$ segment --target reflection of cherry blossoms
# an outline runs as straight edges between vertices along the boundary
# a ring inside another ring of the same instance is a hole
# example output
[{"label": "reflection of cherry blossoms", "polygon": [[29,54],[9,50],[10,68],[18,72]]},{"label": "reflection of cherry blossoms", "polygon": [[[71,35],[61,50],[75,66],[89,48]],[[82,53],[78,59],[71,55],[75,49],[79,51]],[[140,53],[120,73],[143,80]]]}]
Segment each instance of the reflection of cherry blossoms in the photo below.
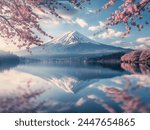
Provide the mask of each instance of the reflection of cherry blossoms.
[{"label": "reflection of cherry blossoms", "polygon": [[122,63],[121,66],[123,69],[135,74],[138,73],[146,74],[150,74],[150,66],[147,64],[134,64]]},{"label": "reflection of cherry blossoms", "polygon": [[17,89],[17,94],[10,93],[10,96],[1,96],[0,99],[0,112],[6,113],[5,112],[13,113],[15,112],[20,113],[25,112],[23,113],[32,112],[61,112],[66,111],[71,108],[69,107],[73,104],[65,103],[61,102],[54,99],[43,98],[43,99],[41,98],[51,87],[46,88],[42,87],[34,89],[33,87],[32,80],[28,80],[26,83],[26,86],[18,86]]},{"label": "reflection of cherry blossoms", "polygon": [[40,108],[42,106],[43,102],[37,103],[34,102],[37,97],[42,94],[42,93],[46,91],[43,89],[32,90],[31,85],[31,81],[30,79],[27,83],[27,86],[24,88],[23,88],[20,86],[18,87],[19,93],[20,94],[8,97],[1,97],[0,100],[0,112],[34,112]]},{"label": "reflection of cherry blossoms", "polygon": [[140,66],[141,73],[144,74],[150,74],[150,66],[148,65],[142,64],[138,65]]},{"label": "reflection of cherry blossoms", "polygon": [[139,96],[135,96],[135,95],[131,93],[142,86],[142,84],[137,84],[133,87],[131,89],[131,83],[129,79],[126,79],[127,84],[123,89],[115,87],[108,87],[106,86],[101,88],[103,89],[100,89],[106,93],[108,97],[112,97],[110,98],[117,103],[119,103],[121,108],[122,108],[124,112],[149,112],[150,110],[150,103],[144,104]]}]

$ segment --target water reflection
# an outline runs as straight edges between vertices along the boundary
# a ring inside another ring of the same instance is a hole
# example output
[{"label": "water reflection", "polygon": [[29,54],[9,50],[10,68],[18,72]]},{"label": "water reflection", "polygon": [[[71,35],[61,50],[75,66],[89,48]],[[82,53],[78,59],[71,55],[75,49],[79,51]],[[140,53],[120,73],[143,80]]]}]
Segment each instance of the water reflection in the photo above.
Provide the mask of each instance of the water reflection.
[{"label": "water reflection", "polygon": [[75,65],[75,66],[71,64],[65,65],[60,65],[44,64],[32,64],[28,65],[21,65],[16,68],[16,70],[34,75],[39,77],[45,80],[52,86],[57,86],[57,87],[62,89],[67,92],[74,93],[76,93],[82,89],[86,87],[90,84],[100,79],[102,79],[111,78],[116,76],[120,76],[124,74],[128,74],[128,72],[124,71],[120,67],[116,68],[113,70],[112,68],[105,66],[105,68],[102,66],[98,65],[82,65],[84,64]]},{"label": "water reflection", "polygon": [[150,65],[146,64],[136,64],[130,63],[132,64],[122,63],[121,66],[123,69],[128,71],[132,73],[139,73],[146,74],[150,74]]},{"label": "water reflection", "polygon": [[10,62],[12,63],[4,62],[5,63],[0,62],[0,73],[4,72],[3,71],[12,69],[16,67],[19,63],[19,61],[17,62]]},{"label": "water reflection", "polygon": [[8,96],[4,96],[0,98],[0,112],[36,112],[44,102],[40,102],[40,103],[35,102],[38,96],[44,92],[45,92],[45,90],[41,88],[42,89],[37,89],[33,91],[31,88],[30,83],[31,81],[30,80],[28,81],[27,82],[26,86],[23,87],[19,86],[17,88],[18,93],[16,95],[12,95],[12,93]]},{"label": "water reflection", "polygon": [[[118,105],[122,110],[122,112],[149,112],[150,110],[150,100],[149,95],[146,94],[150,92],[150,89],[145,88],[144,89],[143,84],[134,84],[132,87],[132,83],[129,78],[126,78],[124,77],[126,81],[126,85],[123,86],[123,88],[117,87],[110,87],[108,86],[102,87],[99,89],[103,91],[107,94],[105,95],[109,97],[116,103],[120,105]],[[142,95],[141,96],[137,94],[137,91],[140,91],[141,94],[144,94],[147,96],[148,103],[144,98],[146,98]],[[147,83],[150,85],[150,82]],[[108,112],[113,112],[111,111],[110,111]],[[149,92],[146,92],[147,91]]]},{"label": "water reflection", "polygon": [[[140,71],[135,71],[135,69],[126,69],[129,68],[134,68],[132,67],[125,67],[128,65],[121,65],[126,71],[119,67],[114,67],[106,65],[100,65],[96,66],[90,65],[62,65],[38,64],[32,63],[34,64],[20,65],[10,70],[0,71],[0,112],[150,112],[150,79],[149,70],[145,66],[141,66]],[[135,74],[130,74],[128,71],[129,71]],[[140,74],[141,71],[144,74]]]}]

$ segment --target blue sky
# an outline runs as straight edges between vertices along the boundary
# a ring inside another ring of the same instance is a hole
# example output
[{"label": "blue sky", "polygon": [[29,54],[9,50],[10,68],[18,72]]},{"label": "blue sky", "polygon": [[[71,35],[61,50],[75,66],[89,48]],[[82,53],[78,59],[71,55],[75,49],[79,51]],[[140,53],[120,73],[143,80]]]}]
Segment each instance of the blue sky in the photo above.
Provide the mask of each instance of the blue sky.
[{"label": "blue sky", "polygon": [[[138,29],[133,28],[130,34],[126,37],[122,39],[121,35],[125,30],[125,29],[124,25],[118,25],[110,28],[108,31],[104,29],[104,23],[106,20],[106,18],[110,16],[110,15],[116,8],[120,3],[122,1],[120,1],[109,9],[100,13],[96,14],[95,15],[94,11],[100,8],[105,4],[106,0],[92,0],[91,4],[86,3],[81,6],[85,7],[83,9],[79,9],[75,7],[67,2],[63,2],[69,9],[69,11],[64,10],[66,9],[59,8],[58,12],[64,19],[65,20],[61,20],[52,16],[49,14],[43,14],[42,12],[38,12],[39,14],[43,19],[40,23],[41,23],[42,28],[51,35],[55,37],[61,36],[63,34],[69,31],[77,31],[97,41],[105,44],[123,47],[127,48],[142,49],[146,48],[150,49],[150,25],[145,25],[143,30],[141,31],[136,30]],[[14,51],[18,49],[14,46],[10,48],[10,46],[2,45],[0,45],[0,49],[7,50],[11,49]],[[150,21],[150,17],[148,17],[150,13],[145,12],[143,15],[144,15],[144,19],[139,22]],[[100,31],[99,35],[95,37],[92,35],[98,31]],[[51,40],[46,38],[42,37],[43,38],[45,42]]]}]

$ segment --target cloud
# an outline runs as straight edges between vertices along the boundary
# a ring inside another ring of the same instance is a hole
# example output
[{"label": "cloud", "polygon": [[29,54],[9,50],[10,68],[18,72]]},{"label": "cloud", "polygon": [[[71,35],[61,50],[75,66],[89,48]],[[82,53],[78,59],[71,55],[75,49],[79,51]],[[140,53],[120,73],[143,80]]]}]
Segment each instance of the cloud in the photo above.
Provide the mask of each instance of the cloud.
[{"label": "cloud", "polygon": [[58,2],[62,4],[58,7],[57,12],[65,21],[65,22],[70,23],[74,23],[72,19],[72,18],[78,11],[77,7],[76,9],[72,4],[69,3],[71,2],[65,1],[60,1]]},{"label": "cloud", "polygon": [[40,23],[45,25],[46,24],[57,25],[61,23],[61,20],[57,18],[51,14],[50,13],[48,10],[49,9],[47,9],[43,7],[43,10],[44,8],[45,12],[43,12],[40,10],[36,8],[34,10],[35,13],[39,15],[38,16],[42,19],[40,19]]},{"label": "cloud", "polygon": [[128,46],[132,47],[130,46],[135,46],[136,43],[132,42],[126,42],[121,40],[117,40],[113,42],[112,43],[112,44],[125,47],[130,47]]},{"label": "cloud", "polygon": [[93,10],[89,9],[88,12],[91,13],[96,13],[96,10]]},{"label": "cloud", "polygon": [[96,14],[97,12],[98,11],[94,10],[87,8],[86,13],[87,14]]},{"label": "cloud", "polygon": [[95,37],[96,38],[107,39],[111,39],[121,37],[123,36],[123,32],[117,31],[113,29],[109,29],[111,28],[108,29],[102,33],[97,34]]},{"label": "cloud", "polygon": [[55,26],[53,25],[59,25],[62,21],[59,19],[52,17],[54,16],[49,17],[51,16],[45,17],[47,16],[43,17],[41,17],[43,18],[39,21],[43,24],[49,25],[47,24],[51,25]]},{"label": "cloud", "polygon": [[60,17],[62,17],[62,19],[57,18],[56,16],[52,15],[48,9],[44,7],[41,7],[47,12],[45,13],[43,12],[38,9],[35,8],[34,10],[35,12],[36,13],[42,18],[41,21],[42,22],[45,24],[47,24],[58,25],[62,23],[67,23],[72,24],[75,22],[72,19],[72,18],[78,11],[74,6],[67,1],[60,1],[58,2],[62,4],[58,5],[60,4],[55,5],[57,6],[57,9],[55,10],[57,14],[59,14]]},{"label": "cloud", "polygon": [[145,37],[141,38],[138,38],[136,41],[136,42],[145,44],[146,45],[150,46],[150,37]]},{"label": "cloud", "polygon": [[99,25],[97,26],[90,26],[88,29],[88,30],[93,31],[97,31],[103,29],[104,29],[105,25],[106,26],[104,22],[100,21],[99,20]]},{"label": "cloud", "polygon": [[133,49],[134,48],[136,44],[133,42],[127,42],[120,40],[115,40],[117,41],[114,41],[113,40],[112,45],[125,48],[132,48]]},{"label": "cloud", "polygon": [[139,50],[146,49],[150,49],[150,46],[147,46],[143,44],[144,45],[140,44],[142,45],[136,45],[132,48],[135,49]]},{"label": "cloud", "polygon": [[82,27],[83,28],[87,26],[88,26],[88,24],[85,20],[78,18],[75,20],[75,23]]},{"label": "cloud", "polygon": [[117,40],[117,41],[112,42],[112,44],[119,44],[119,45],[123,43],[126,43],[121,40]]},{"label": "cloud", "polygon": [[88,29],[88,30],[93,31],[98,31],[99,30],[99,26],[90,26]]},{"label": "cloud", "polygon": [[76,14],[78,11],[78,9],[74,7],[75,6],[70,3],[71,2],[65,1],[60,1],[58,2],[62,4],[60,5],[57,4],[56,6],[59,8],[57,8],[57,12],[61,13],[62,14],[71,15],[69,16]]},{"label": "cloud", "polygon": [[[149,49],[150,47],[150,45],[145,44],[142,42],[143,43],[137,42],[126,42],[121,40],[117,40],[117,41],[112,42],[112,45],[121,47],[126,48],[137,49],[138,50],[145,49]],[[144,41],[140,39],[137,39],[139,40],[135,40],[138,41]]]}]

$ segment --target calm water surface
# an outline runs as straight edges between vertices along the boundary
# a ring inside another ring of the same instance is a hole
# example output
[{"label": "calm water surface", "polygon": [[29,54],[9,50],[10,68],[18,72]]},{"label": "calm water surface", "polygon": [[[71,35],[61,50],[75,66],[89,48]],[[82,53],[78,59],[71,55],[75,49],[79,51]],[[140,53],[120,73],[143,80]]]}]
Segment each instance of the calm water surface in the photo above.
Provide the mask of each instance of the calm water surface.
[{"label": "calm water surface", "polygon": [[0,65],[0,112],[150,112],[150,70],[149,66],[141,65],[130,65],[126,64],[118,65],[73,65],[74,64],[63,65],[35,63],[30,64],[10,65]]}]

